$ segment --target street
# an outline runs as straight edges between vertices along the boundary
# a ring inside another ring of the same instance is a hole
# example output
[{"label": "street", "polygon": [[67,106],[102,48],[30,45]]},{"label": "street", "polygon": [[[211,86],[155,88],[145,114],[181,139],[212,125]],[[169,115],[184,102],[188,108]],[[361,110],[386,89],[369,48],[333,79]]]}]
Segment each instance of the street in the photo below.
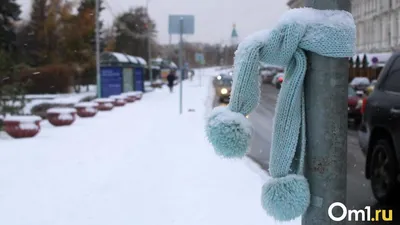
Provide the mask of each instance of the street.
[{"label": "street", "polygon": [[[248,156],[258,163],[266,170],[268,169],[269,152],[270,146],[274,112],[277,99],[278,90],[270,84],[263,84],[261,87],[261,96],[260,103],[254,112],[250,114],[249,118],[252,122],[254,131],[251,150]],[[348,142],[347,165],[347,201],[346,206],[350,209],[363,209],[365,206],[378,207],[372,193],[369,180],[364,177],[365,157],[362,153],[359,146],[357,132],[350,123],[348,131]],[[360,222],[350,222],[347,224],[363,224]],[[393,213],[395,219],[398,212],[397,211]],[[397,224],[399,223],[392,223],[384,222],[384,224]],[[216,100],[214,105],[219,105],[218,101]]]}]

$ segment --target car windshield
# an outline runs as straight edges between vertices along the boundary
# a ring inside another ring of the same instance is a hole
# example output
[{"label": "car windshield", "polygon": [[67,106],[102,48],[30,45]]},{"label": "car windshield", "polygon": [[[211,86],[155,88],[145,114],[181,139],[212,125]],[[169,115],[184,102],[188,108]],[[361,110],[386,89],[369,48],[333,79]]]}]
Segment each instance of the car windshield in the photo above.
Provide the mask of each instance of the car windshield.
[{"label": "car windshield", "polygon": [[356,96],[356,92],[352,87],[348,87],[348,96]]},{"label": "car windshield", "polygon": [[233,82],[233,80],[228,78],[224,78],[220,80],[220,85],[227,86],[231,86]]}]

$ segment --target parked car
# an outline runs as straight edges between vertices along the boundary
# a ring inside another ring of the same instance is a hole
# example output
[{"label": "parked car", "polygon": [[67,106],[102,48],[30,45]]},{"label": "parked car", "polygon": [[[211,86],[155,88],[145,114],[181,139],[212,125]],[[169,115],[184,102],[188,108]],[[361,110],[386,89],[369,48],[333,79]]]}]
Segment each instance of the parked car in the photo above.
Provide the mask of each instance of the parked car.
[{"label": "parked car", "polygon": [[278,89],[280,89],[284,79],[284,73],[277,73],[274,77],[272,81],[272,84]]},{"label": "parked car", "polygon": [[219,99],[220,102],[229,102],[231,92],[233,81],[232,76],[226,75],[225,76],[221,76],[221,79],[217,80],[217,82],[215,86],[216,95]]},{"label": "parked car", "polygon": [[223,73],[220,73],[214,77],[213,81],[213,85],[216,86],[217,86],[218,82],[225,76],[227,76],[227,75]]},{"label": "parked car", "polygon": [[361,109],[363,102],[362,98],[363,96],[364,95],[362,91],[357,91],[352,87],[349,84],[348,89],[348,117],[349,119],[353,119],[355,124],[358,125],[361,123],[362,116],[361,111]]},{"label": "parked car", "polygon": [[355,77],[350,83],[351,86],[357,91],[364,91],[365,93],[366,88],[371,84],[369,79],[365,77]]},{"label": "parked car", "polygon": [[373,92],[366,98],[364,98],[362,109],[363,116],[362,123],[359,130],[359,142],[362,150],[366,157],[366,161],[365,174],[367,179],[370,179],[372,191],[376,199],[382,203],[389,203],[395,201],[399,193],[400,181],[399,171],[400,153],[400,53],[392,55],[381,72]]},{"label": "parked car", "polygon": [[273,70],[266,68],[261,68],[260,71],[260,73],[262,80],[263,83],[270,83],[268,84],[272,83],[272,81],[274,77],[276,74]]},{"label": "parked car", "polygon": [[373,80],[370,85],[366,88],[365,94],[370,95],[373,91],[376,84],[377,80]]}]

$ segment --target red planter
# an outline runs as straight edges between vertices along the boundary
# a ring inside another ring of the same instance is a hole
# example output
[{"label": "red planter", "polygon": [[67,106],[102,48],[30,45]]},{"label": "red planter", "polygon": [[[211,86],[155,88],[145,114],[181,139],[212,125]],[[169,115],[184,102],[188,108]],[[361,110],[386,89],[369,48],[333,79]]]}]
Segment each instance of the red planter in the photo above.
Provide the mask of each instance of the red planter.
[{"label": "red planter", "polygon": [[3,128],[7,134],[14,138],[30,138],[36,136],[40,131],[40,124],[41,118],[36,116],[9,116],[11,117],[6,117],[3,122]]},{"label": "red planter", "polygon": [[139,100],[142,98],[143,93],[139,91],[132,91],[134,92],[129,92],[122,94],[125,96],[129,98],[135,99],[136,100],[134,101]]},{"label": "red planter", "polygon": [[95,101],[98,105],[97,109],[100,111],[111,111],[114,107],[114,101],[113,99],[101,98],[100,99],[96,99]]},{"label": "red planter", "polygon": [[128,103],[132,103],[136,101],[136,97],[134,96],[127,96],[126,101]]},{"label": "red planter", "polygon": [[94,102],[83,102],[75,105],[75,109],[77,110],[77,115],[80,117],[85,118],[94,117],[97,113],[97,109],[99,104]]},{"label": "red planter", "polygon": [[50,123],[55,126],[68,126],[72,124],[75,120],[76,118],[76,113],[77,113],[76,109],[72,108],[52,108],[47,111],[47,118]]},{"label": "red planter", "polygon": [[119,107],[125,106],[126,102],[126,97],[122,95],[112,95],[114,96],[109,96],[109,98],[114,100],[113,102],[114,106]]},{"label": "red planter", "polygon": [[115,99],[114,104],[113,102],[114,106],[118,107],[125,106],[126,102],[124,99]]}]

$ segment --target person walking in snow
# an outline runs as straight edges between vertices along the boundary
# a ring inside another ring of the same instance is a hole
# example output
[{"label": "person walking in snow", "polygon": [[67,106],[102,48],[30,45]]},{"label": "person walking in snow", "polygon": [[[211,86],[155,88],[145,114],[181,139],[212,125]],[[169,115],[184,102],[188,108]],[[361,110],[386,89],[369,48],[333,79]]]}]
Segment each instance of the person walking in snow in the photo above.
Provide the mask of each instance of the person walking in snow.
[{"label": "person walking in snow", "polygon": [[176,80],[176,76],[174,71],[170,71],[172,72],[167,76],[168,86],[170,90],[171,94],[173,91],[174,81]]}]

